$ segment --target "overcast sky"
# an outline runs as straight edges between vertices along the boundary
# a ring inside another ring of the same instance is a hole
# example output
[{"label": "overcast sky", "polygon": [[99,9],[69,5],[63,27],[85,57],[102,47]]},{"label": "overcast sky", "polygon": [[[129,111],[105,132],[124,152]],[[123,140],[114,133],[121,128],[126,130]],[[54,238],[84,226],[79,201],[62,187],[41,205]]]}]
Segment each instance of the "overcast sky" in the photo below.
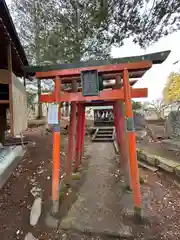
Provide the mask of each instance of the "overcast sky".
[{"label": "overcast sky", "polygon": [[[126,40],[124,46],[120,48],[112,48],[112,57],[121,57],[139,55],[147,53],[151,53],[161,51],[167,50],[171,50],[171,53],[168,58],[163,64],[154,66],[153,65],[152,69],[147,72],[141,80],[139,80],[135,87],[148,87],[148,99],[140,99],[143,100],[149,100],[158,99],[162,97],[162,91],[166,83],[167,78],[171,71],[179,71],[180,67],[180,63],[173,65],[174,62],[180,59],[180,49],[179,45],[180,41],[180,31],[177,32],[172,34],[159,40],[159,41],[148,48],[146,50],[142,49],[137,45],[136,45],[129,39]],[[11,0],[6,0],[7,4],[10,4]]]},{"label": "overcast sky", "polygon": [[155,52],[167,50],[171,50],[171,53],[167,59],[163,64],[153,66],[143,77],[141,80],[139,80],[135,87],[148,87],[149,97],[148,95],[148,100],[158,99],[162,97],[162,92],[165,85],[168,77],[171,71],[179,71],[180,67],[180,63],[179,63],[175,65],[173,63],[178,60],[180,60],[180,49],[179,45],[180,41],[180,31],[177,32],[172,34],[159,40],[159,41],[151,46],[145,50],[141,49],[138,45],[133,44],[133,43],[130,39],[126,40],[124,46],[120,48],[113,48],[112,51],[112,56],[115,57],[121,57],[128,56],[137,55]]}]

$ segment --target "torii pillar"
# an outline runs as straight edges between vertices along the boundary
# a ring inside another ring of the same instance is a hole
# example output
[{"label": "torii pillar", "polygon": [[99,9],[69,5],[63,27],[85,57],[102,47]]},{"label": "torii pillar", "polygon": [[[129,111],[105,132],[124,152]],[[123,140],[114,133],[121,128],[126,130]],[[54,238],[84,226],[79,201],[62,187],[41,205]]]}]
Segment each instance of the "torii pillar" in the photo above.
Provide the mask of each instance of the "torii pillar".
[{"label": "torii pillar", "polygon": [[[113,107],[114,111],[114,119],[116,131],[116,137],[119,150],[119,161],[124,174],[125,182],[126,186],[124,186],[128,189],[131,188],[130,174],[129,169],[129,158],[128,145],[126,131],[125,112],[124,100],[120,100],[115,102]],[[118,89],[122,87],[120,75],[116,77],[116,82],[114,86],[114,89]]]}]

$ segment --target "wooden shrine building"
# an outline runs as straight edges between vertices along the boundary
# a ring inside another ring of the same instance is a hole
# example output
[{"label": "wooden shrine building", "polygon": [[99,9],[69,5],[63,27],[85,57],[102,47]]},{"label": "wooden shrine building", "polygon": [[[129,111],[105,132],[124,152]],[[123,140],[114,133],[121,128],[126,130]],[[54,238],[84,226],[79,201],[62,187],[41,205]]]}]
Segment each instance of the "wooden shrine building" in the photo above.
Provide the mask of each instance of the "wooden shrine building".
[{"label": "wooden shrine building", "polygon": [[[11,136],[19,135],[22,131],[26,129],[27,125],[27,107],[26,90],[24,84],[19,81],[18,77],[24,77],[24,73],[23,66],[28,64],[28,62],[14,25],[7,6],[5,0],[0,0],[0,47],[1,51],[0,58],[0,142],[4,142],[5,134],[6,129],[7,131],[7,125],[10,125],[10,130]],[[9,108],[9,114],[7,113]]]}]

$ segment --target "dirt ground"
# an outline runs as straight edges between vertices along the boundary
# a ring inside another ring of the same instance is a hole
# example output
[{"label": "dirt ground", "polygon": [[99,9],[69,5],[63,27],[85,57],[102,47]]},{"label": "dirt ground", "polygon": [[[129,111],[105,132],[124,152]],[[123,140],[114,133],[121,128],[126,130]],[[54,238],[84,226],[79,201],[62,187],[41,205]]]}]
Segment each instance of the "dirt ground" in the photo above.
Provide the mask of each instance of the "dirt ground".
[{"label": "dirt ground", "polygon": [[[51,194],[51,183],[52,143],[52,135],[50,134],[42,136],[42,128],[33,129],[26,132],[26,136],[33,142],[29,144],[27,153],[10,178],[3,188],[0,193],[0,238],[4,240],[19,239],[24,239],[24,236],[29,232],[31,232],[40,239],[50,239],[51,235],[51,230],[48,235],[43,227],[44,225],[42,221],[38,225],[35,229],[31,228],[29,222],[30,210],[33,203],[34,199],[30,191],[36,183],[42,190],[43,199],[45,199],[48,201]],[[64,164],[64,156],[61,156],[61,169],[63,172]]]},{"label": "dirt ground", "polygon": [[178,151],[169,150],[167,149],[165,144],[163,144],[162,140],[165,136],[165,134],[164,125],[160,124],[159,125],[155,124],[148,124],[148,125],[152,130],[154,135],[157,139],[157,141],[153,142],[155,141],[149,142],[145,141],[141,141],[137,143],[137,147],[141,149],[144,149],[145,151],[155,155],[158,155],[164,158],[172,160],[179,162],[180,162],[180,157],[179,159],[180,152]]},{"label": "dirt ground", "polygon": [[[65,240],[71,239],[75,240],[81,239],[108,240],[108,237],[86,235],[72,231],[66,232],[54,230],[46,227],[44,223],[44,209],[42,209],[42,214],[38,223],[35,227],[31,227],[29,223],[30,210],[34,199],[30,191],[36,183],[42,190],[43,208],[49,200],[51,193],[51,185],[52,143],[52,136],[50,132],[48,135],[42,134],[41,128],[28,130],[26,134],[32,141],[32,143],[28,145],[28,150],[26,155],[3,188],[0,192],[0,239],[7,240],[24,239],[25,235],[30,231],[37,239],[48,240],[60,239]],[[141,170],[141,174],[146,177],[147,181],[145,184],[155,189],[159,186],[157,195],[159,197],[154,196],[154,199],[151,203],[152,210],[157,217],[155,221],[151,221],[147,224],[138,224],[131,222],[130,224],[136,229],[137,237],[133,239],[166,239],[171,240],[180,239],[180,232],[179,228],[180,222],[180,190],[179,183],[172,176],[168,176],[163,173],[154,174],[143,169]],[[64,154],[61,154],[61,171],[64,172]],[[66,137],[63,136],[63,146],[62,153],[65,149]]]}]

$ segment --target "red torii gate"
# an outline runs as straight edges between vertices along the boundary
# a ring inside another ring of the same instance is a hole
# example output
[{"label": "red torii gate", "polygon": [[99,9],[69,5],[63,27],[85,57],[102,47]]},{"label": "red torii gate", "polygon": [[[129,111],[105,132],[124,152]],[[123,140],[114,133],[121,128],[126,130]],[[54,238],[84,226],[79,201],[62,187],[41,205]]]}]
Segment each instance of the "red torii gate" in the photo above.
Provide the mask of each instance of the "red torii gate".
[{"label": "red torii gate", "polygon": [[[71,111],[68,141],[68,149],[66,163],[66,184],[70,184],[71,178],[71,171],[73,155],[75,148],[75,158],[74,171],[78,170],[82,158],[85,130],[85,106],[94,104],[90,101],[100,100],[104,100],[106,104],[110,104],[114,106],[114,114],[117,140],[121,153],[121,157],[126,159],[128,162],[125,151],[125,128],[127,131],[127,143],[129,151],[130,176],[135,213],[141,214],[141,199],[138,164],[136,156],[136,138],[135,134],[131,98],[147,97],[148,92],[146,88],[138,89],[134,89],[130,86],[129,75],[133,72],[143,71],[143,73],[152,66],[152,61],[141,61],[134,63],[126,63],[110,65],[98,66],[70,69],[56,70],[44,72],[36,72],[36,77],[39,79],[54,79],[55,85],[53,94],[45,95],[41,95],[40,100],[42,102],[55,103],[60,105],[61,102],[71,102]],[[102,90],[98,96],[83,96],[81,92],[77,92],[77,83],[80,79],[81,71],[97,70],[99,75],[100,74],[108,75],[110,79],[115,77],[116,81],[116,89],[110,90]],[[58,211],[59,202],[60,156],[60,125],[55,125],[53,135],[53,162],[52,185],[52,211],[57,214]],[[72,82],[72,92],[63,92],[62,90],[61,83]],[[78,109],[78,114],[76,144],[75,146],[74,138],[76,125],[76,106]],[[120,100],[125,103],[125,117],[122,112],[122,107],[119,101]],[[59,108],[59,121],[61,118],[60,109]],[[126,160],[121,159],[122,162]],[[123,81],[121,82],[121,77]]]}]

